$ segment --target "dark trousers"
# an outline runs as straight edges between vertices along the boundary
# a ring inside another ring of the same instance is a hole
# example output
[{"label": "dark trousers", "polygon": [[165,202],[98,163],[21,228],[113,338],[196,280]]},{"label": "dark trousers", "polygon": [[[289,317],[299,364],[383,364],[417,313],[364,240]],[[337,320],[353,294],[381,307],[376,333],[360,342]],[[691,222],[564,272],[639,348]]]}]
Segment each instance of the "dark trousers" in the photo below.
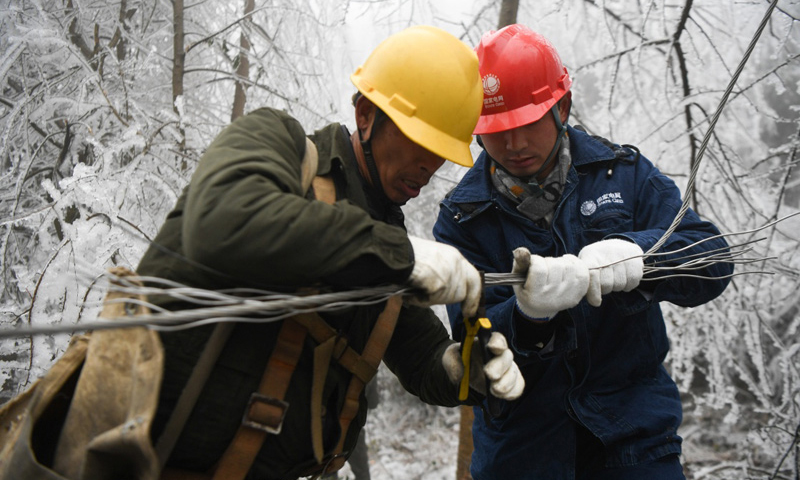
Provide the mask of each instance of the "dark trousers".
[{"label": "dark trousers", "polygon": [[686,480],[683,471],[678,454],[673,454],[660,458],[650,463],[621,467],[605,467],[606,454],[604,446],[600,440],[587,430],[577,426],[576,480]]}]

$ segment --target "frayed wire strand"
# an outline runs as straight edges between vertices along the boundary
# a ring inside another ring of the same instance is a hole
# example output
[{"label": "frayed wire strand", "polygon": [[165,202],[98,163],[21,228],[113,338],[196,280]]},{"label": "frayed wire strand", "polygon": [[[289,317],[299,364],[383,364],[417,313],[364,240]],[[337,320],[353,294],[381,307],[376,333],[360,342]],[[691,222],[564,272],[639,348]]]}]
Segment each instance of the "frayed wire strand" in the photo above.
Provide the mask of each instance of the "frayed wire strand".
[{"label": "frayed wire strand", "polygon": [[735,272],[727,275],[719,276],[711,276],[699,275],[684,273],[678,273],[657,277],[659,278],[642,278],[640,282],[653,281],[674,278],[691,278],[709,280],[720,280],[745,275],[759,274],[768,275],[774,275],[776,272],[766,271],[748,271],[746,272]]},{"label": "frayed wire strand", "polygon": [[679,268],[682,270],[694,270],[708,267],[719,263],[742,264],[757,263],[776,258],[774,257],[766,257],[744,258],[744,255],[752,251],[751,247],[738,252],[721,252],[705,257],[696,257],[689,260],[678,265],[674,265],[670,263],[659,265],[653,265],[647,264],[643,267],[645,276],[648,272],[655,271],[672,270]]}]

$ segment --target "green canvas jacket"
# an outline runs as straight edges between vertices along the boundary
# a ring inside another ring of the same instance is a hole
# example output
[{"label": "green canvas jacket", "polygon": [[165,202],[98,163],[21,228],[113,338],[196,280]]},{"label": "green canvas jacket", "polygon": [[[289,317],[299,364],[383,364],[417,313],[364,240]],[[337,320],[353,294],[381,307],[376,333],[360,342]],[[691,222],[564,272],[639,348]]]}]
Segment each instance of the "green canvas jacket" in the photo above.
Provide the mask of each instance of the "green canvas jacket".
[{"label": "green canvas jacket", "polygon": [[[346,288],[405,282],[413,266],[413,253],[403,225],[402,211],[366,185],[359,172],[347,130],[338,124],[327,125],[310,136],[319,151],[318,175],[332,175],[338,191],[335,205],[312,200],[301,191],[300,174],[306,136],[300,124],[284,112],[264,108],[237,119],[219,135],[204,154],[193,177],[138,267],[139,275],[159,277],[206,289],[249,287],[289,292],[301,287]],[[238,323],[196,404],[170,459],[169,466],[207,471],[218,461],[239,425],[250,394],[255,391],[276,338],[280,322],[266,323]],[[406,389],[430,404],[457,406],[457,387],[448,381],[440,360],[444,349],[452,343],[444,326],[430,309],[404,306],[384,360]],[[268,436],[251,472],[251,477],[272,479],[295,478],[302,469],[313,464],[309,415],[313,339],[308,339],[287,394],[289,405],[281,434]],[[165,372],[152,437],[157,439],[213,327],[205,326],[160,335],[165,346]],[[375,304],[322,314],[326,321],[348,338],[350,346],[360,353],[383,305]],[[351,374],[334,362],[327,376],[323,397],[326,414],[323,425],[325,451],[332,450],[339,438],[338,416]],[[366,419],[367,405],[363,395],[358,414],[347,433],[345,451],[351,450]],[[191,307],[170,298],[153,298],[154,302],[172,310]]]}]

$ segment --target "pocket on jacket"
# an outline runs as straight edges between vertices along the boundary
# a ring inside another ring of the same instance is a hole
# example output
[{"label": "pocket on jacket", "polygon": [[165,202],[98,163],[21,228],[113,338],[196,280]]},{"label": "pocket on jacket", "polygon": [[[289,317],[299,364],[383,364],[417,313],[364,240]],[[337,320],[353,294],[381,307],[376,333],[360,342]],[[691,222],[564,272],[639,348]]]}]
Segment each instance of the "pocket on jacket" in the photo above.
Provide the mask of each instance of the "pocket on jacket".
[{"label": "pocket on jacket", "polygon": [[582,233],[585,245],[599,241],[611,234],[629,232],[633,230],[633,219],[631,213],[627,210],[611,207],[604,209],[599,209],[591,215],[581,215],[582,229]]}]

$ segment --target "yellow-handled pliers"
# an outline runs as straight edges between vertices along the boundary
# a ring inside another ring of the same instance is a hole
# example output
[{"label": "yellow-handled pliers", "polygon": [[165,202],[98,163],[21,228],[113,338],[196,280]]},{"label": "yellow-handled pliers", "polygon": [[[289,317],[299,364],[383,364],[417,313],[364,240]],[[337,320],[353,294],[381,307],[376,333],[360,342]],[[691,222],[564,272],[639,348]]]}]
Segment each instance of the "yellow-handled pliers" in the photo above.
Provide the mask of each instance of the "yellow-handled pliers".
[{"label": "yellow-handled pliers", "polygon": [[[467,399],[469,390],[470,370],[472,349],[475,337],[477,337],[481,347],[481,351],[484,365],[491,359],[492,355],[487,346],[491,333],[492,325],[486,314],[484,286],[484,272],[480,270],[481,280],[481,295],[478,308],[474,317],[464,319],[466,331],[461,348],[461,355],[464,372],[461,382],[459,392],[459,400],[464,401]],[[489,382],[486,382],[487,396],[487,400],[490,416],[494,417],[499,414],[500,406],[499,400],[491,394]]]}]

